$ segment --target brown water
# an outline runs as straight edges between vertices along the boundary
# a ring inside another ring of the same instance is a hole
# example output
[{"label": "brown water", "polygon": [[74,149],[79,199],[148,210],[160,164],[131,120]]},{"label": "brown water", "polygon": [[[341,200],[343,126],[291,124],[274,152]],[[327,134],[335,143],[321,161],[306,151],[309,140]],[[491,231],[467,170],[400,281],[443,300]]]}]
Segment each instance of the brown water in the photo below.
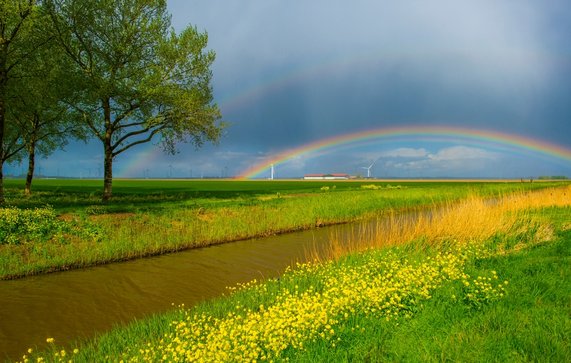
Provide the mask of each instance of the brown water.
[{"label": "brown water", "polygon": [[360,225],[338,225],[312,230],[232,243],[121,263],[112,264],[79,270],[37,276],[11,281],[0,281],[0,358],[18,359],[30,347],[46,345],[46,338],[52,337],[60,344],[68,344],[75,339],[92,337],[97,333],[107,331],[115,325],[128,322],[146,315],[171,309],[173,303],[191,306],[203,300],[221,295],[227,286],[234,286],[238,283],[277,276],[293,263],[305,261],[308,249],[324,247],[332,234],[340,237],[365,228],[376,230],[377,222],[368,222]]}]

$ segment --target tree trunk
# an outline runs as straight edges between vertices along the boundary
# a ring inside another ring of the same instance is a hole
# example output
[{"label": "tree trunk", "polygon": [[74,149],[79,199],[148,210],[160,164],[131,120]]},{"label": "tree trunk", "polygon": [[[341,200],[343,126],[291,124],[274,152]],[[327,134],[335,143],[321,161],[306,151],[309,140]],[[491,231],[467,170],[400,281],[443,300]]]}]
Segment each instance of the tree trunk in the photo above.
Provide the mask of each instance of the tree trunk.
[{"label": "tree trunk", "polygon": [[106,202],[110,200],[112,196],[112,164],[113,160],[112,153],[110,148],[105,147],[104,166],[104,188],[102,200]]},{"label": "tree trunk", "polygon": [[3,177],[3,165],[5,160],[4,153],[5,115],[5,101],[7,77],[7,73],[5,70],[5,57],[0,55],[0,205],[3,205],[5,202],[4,194]]},{"label": "tree trunk", "polygon": [[31,195],[31,186],[33,178],[35,166],[35,148],[36,144],[35,141],[32,141],[28,149],[28,169],[26,178],[25,191],[25,195],[28,195],[27,196]]},{"label": "tree trunk", "polygon": [[110,200],[112,196],[112,165],[113,161],[112,136],[111,114],[110,103],[110,99],[104,99],[102,102],[104,112],[105,126],[106,130],[103,141],[104,147],[104,189],[102,199],[103,202],[106,202]]},{"label": "tree trunk", "polygon": [[3,162],[4,161],[0,160],[0,205],[3,205],[5,202],[4,196],[3,177]]}]

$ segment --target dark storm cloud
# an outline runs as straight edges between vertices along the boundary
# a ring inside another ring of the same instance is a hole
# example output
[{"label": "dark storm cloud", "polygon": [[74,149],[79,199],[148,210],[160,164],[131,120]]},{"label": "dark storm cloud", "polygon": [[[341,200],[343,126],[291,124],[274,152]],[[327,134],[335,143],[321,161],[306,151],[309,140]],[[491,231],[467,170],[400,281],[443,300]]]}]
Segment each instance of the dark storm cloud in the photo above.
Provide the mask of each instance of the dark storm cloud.
[{"label": "dark storm cloud", "polygon": [[[168,0],[174,27],[179,30],[190,24],[209,33],[209,45],[218,55],[212,71],[214,92],[224,117],[231,125],[218,148],[209,146],[197,153],[191,146],[181,146],[181,153],[175,158],[162,156],[156,169],[172,164],[190,174],[190,166],[205,173],[223,174],[226,166],[235,174],[273,154],[327,137],[375,128],[405,125],[445,125],[487,129],[533,137],[571,147],[571,41],[571,3],[564,1],[452,0],[410,1],[252,0]],[[366,159],[358,155],[343,154],[322,161],[323,167],[302,158],[291,161],[290,169],[298,173],[336,167],[357,170]],[[499,165],[477,150],[463,149],[445,150],[445,146],[428,150],[432,156],[444,152],[478,156],[478,165],[489,165],[490,171],[471,171],[491,176]],[[446,162],[462,175],[462,163],[442,159],[438,165]],[[523,170],[534,163],[514,160],[511,167]],[[125,163],[139,151],[135,148],[120,159]],[[401,166],[411,169],[414,165],[401,160]],[[437,159],[417,165],[434,166]],[[395,159],[392,171],[399,171]],[[423,145],[408,146],[419,150]],[[571,170],[567,162],[563,170]]]},{"label": "dark storm cloud", "polygon": [[499,1],[405,1],[401,2],[371,1],[340,2],[336,1],[233,1],[169,1],[175,26],[192,23],[209,32],[211,46],[219,54],[215,67],[215,87],[217,94],[238,93],[244,85],[261,83],[288,66],[295,68],[313,67],[315,72],[291,81],[281,88],[269,88],[237,109],[230,109],[224,116],[235,122],[227,136],[231,144],[250,143],[253,137],[258,148],[265,149],[348,132],[398,123],[437,123],[495,129],[546,138],[564,144],[570,142],[561,132],[571,131],[568,121],[570,82],[561,82],[571,71],[568,40],[560,34],[571,32],[563,14],[571,15],[565,2]]}]

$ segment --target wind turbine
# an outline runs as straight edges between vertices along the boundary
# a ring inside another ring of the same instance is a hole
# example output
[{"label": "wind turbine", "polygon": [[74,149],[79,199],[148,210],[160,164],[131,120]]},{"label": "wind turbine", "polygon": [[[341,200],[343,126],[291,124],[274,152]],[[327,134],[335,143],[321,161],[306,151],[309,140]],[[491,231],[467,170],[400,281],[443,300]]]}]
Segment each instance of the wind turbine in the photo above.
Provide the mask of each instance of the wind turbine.
[{"label": "wind turbine", "polygon": [[367,170],[367,178],[370,178],[371,177],[371,173],[370,172],[372,167],[373,167],[377,160],[375,160],[370,166],[366,167],[360,167]]},{"label": "wind turbine", "polygon": [[271,167],[270,180],[274,180],[274,164],[271,164]]}]

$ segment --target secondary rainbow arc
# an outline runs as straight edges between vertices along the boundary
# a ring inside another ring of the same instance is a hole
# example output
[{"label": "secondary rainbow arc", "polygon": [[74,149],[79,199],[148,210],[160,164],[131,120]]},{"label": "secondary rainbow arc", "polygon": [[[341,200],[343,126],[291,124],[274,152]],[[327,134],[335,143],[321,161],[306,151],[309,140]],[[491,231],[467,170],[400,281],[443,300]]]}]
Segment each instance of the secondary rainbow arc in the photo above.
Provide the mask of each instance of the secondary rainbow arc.
[{"label": "secondary rainbow arc", "polygon": [[483,142],[488,142],[515,147],[519,149],[528,150],[566,160],[571,162],[571,149],[552,143],[519,135],[503,133],[498,131],[442,126],[406,126],[404,127],[394,127],[382,128],[340,135],[320,140],[278,153],[264,161],[244,171],[236,178],[243,179],[254,178],[274,164],[276,166],[284,163],[294,158],[314,152],[356,142],[393,137],[439,137],[471,139]]}]

